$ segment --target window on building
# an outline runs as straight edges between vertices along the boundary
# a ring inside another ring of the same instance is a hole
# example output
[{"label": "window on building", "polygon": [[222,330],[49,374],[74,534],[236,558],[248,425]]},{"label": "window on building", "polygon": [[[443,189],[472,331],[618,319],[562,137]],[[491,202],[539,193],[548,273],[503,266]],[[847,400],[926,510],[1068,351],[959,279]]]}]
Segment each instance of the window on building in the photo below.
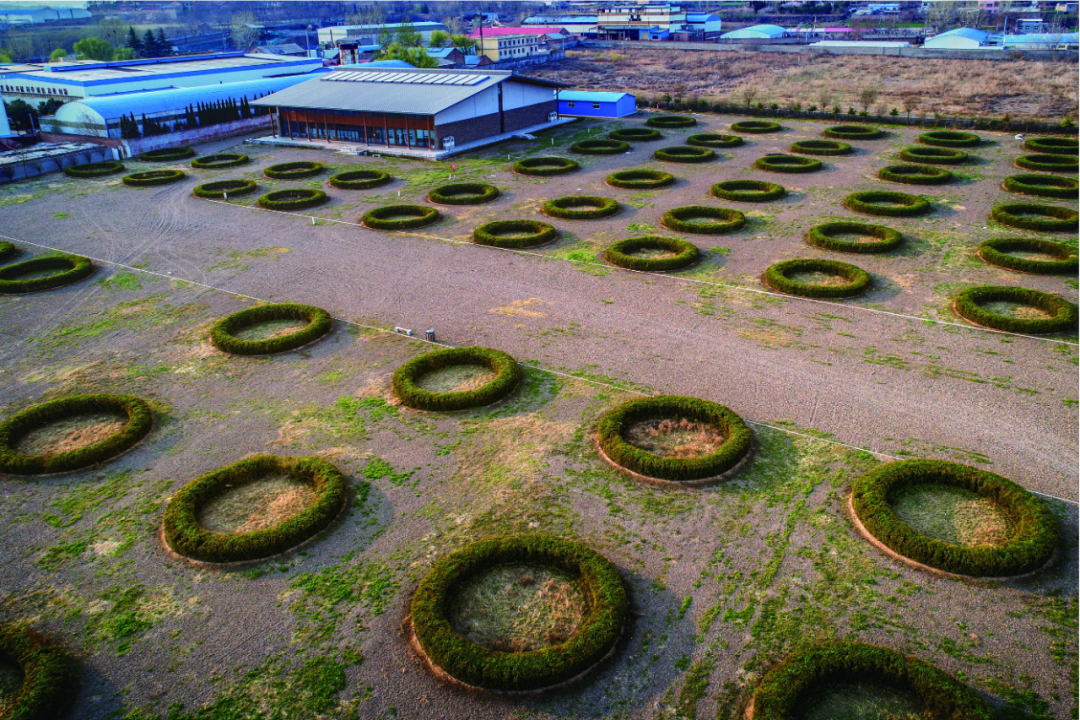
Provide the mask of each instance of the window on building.
[{"label": "window on building", "polygon": [[385,144],[386,140],[385,139],[384,128],[379,127],[367,126],[367,138],[369,143]]},{"label": "window on building", "polygon": [[600,109],[600,103],[598,102],[594,102],[592,105],[593,109]]},{"label": "window on building", "polygon": [[575,101],[568,101],[567,103],[567,107],[570,108],[574,108],[575,106]]}]

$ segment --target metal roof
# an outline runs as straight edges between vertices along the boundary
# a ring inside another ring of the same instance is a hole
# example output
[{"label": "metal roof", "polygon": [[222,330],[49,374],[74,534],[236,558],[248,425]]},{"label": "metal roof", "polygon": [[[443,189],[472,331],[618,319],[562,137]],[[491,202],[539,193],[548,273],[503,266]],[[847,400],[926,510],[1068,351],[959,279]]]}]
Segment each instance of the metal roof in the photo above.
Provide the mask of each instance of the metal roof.
[{"label": "metal roof", "polygon": [[931,40],[948,36],[961,36],[982,43],[986,41],[990,33],[972,28],[956,28],[936,35],[928,39]]},{"label": "metal roof", "polygon": [[782,36],[787,30],[779,26],[766,24],[762,24],[740,29],[725,33],[720,37],[726,39],[745,39],[766,37],[770,38]]},{"label": "metal roof", "polygon": [[1077,44],[1080,40],[1080,33],[1045,33],[1023,34],[1013,34],[1005,35],[1003,40],[1006,45],[1011,44]]},{"label": "metal roof", "polygon": [[44,81],[67,81],[76,83],[107,80],[112,81],[132,81],[169,75],[200,74],[215,71],[256,69],[271,66],[282,66],[284,72],[297,72],[293,68],[298,64],[321,63],[321,60],[278,55],[252,54],[220,55],[194,59],[156,62],[124,61],[108,63],[99,63],[83,67],[78,64],[51,64],[34,71],[24,72],[20,75],[26,79],[36,79]]},{"label": "metal roof", "polygon": [[626,96],[634,97],[633,95],[623,92],[599,92],[568,90],[559,91],[559,100],[590,102],[616,102],[620,99]]},{"label": "metal roof", "polygon": [[699,23],[721,21],[720,17],[713,13],[687,13],[686,18],[688,22],[695,23]]}]

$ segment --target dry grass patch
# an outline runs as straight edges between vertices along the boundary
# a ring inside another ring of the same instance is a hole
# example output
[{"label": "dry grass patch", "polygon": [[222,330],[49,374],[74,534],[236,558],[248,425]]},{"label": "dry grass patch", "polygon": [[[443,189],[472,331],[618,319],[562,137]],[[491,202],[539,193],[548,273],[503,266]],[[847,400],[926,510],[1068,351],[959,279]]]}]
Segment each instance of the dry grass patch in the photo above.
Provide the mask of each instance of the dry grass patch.
[{"label": "dry grass patch", "polygon": [[454,365],[424,374],[415,382],[422,389],[437,393],[454,392],[464,392],[477,389],[491,382],[497,375],[488,368],[480,365]]},{"label": "dry grass patch", "polygon": [[1053,317],[1053,314],[1035,306],[1015,302],[1005,301],[992,301],[981,305],[984,309],[990,312],[1008,317],[1019,319],[1049,319]]},{"label": "dry grass patch", "polygon": [[31,455],[53,455],[71,451],[97,443],[121,431],[127,420],[123,415],[111,413],[93,413],[74,416],[37,428],[18,440],[15,449],[19,452]]},{"label": "dry grass patch", "polygon": [[683,458],[696,458],[716,453],[726,438],[711,425],[686,419],[665,419],[649,419],[634,424],[626,430],[624,437],[629,443],[646,451],[662,457]]},{"label": "dry grass patch", "polygon": [[992,500],[960,488],[941,484],[930,484],[905,488],[890,504],[899,519],[909,525],[919,533],[943,542],[963,546],[972,546],[1004,543],[1011,537],[1015,529],[1014,523]]},{"label": "dry grass patch", "polygon": [[270,528],[309,506],[315,501],[315,493],[312,486],[285,473],[272,473],[254,482],[239,486],[211,501],[203,508],[199,516],[199,524],[207,530],[220,533],[243,533]]},{"label": "dry grass patch", "polygon": [[491,309],[489,312],[496,314],[511,316],[532,317],[536,318],[541,317],[546,317],[545,313],[534,310],[528,310],[529,307],[543,302],[538,298],[531,298],[526,300],[514,301],[508,305]]},{"label": "dry grass patch", "polygon": [[308,323],[302,320],[292,319],[280,319],[255,324],[240,329],[231,333],[236,338],[248,341],[260,341],[289,335],[305,327]]},{"label": "dry grass patch", "polygon": [[836,286],[845,285],[850,281],[839,275],[817,271],[811,271],[809,272],[796,272],[786,275],[791,280],[800,283],[812,285],[831,286]]},{"label": "dry grass patch", "polygon": [[830,682],[828,687],[813,692],[806,699],[803,712],[799,714],[800,720],[924,720],[927,716],[926,707],[910,693],[880,683],[866,682]]}]

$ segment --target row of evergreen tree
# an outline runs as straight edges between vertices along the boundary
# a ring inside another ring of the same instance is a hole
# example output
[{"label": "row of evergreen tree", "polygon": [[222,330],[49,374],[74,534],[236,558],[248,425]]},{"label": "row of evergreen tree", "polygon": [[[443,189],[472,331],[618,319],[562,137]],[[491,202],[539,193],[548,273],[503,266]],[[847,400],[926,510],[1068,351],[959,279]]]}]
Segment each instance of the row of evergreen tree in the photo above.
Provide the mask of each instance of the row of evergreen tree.
[{"label": "row of evergreen tree", "polygon": [[201,103],[186,106],[184,120],[178,120],[171,123],[162,122],[154,118],[148,118],[143,113],[141,122],[137,121],[133,113],[120,119],[120,131],[122,139],[135,139],[145,136],[150,136],[195,129],[212,125],[240,120],[266,114],[270,110],[262,107],[252,108],[246,97],[238,101],[234,99],[221,100],[210,103]]},{"label": "row of evergreen tree", "polygon": [[148,28],[141,40],[137,35],[132,25],[129,29],[125,45],[132,50],[135,57],[151,58],[168,56],[172,54],[172,45],[167,39],[162,28],[158,28],[157,34]]}]

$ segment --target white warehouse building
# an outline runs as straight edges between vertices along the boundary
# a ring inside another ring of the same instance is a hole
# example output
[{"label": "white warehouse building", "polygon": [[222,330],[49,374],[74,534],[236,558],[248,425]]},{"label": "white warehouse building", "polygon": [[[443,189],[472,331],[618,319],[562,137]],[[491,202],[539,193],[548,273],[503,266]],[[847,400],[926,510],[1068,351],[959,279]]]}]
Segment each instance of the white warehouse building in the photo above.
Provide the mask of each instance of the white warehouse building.
[{"label": "white warehouse building", "polygon": [[984,31],[971,28],[956,28],[927,39],[924,43],[924,47],[930,49],[979,49],[989,46],[990,34]]}]

